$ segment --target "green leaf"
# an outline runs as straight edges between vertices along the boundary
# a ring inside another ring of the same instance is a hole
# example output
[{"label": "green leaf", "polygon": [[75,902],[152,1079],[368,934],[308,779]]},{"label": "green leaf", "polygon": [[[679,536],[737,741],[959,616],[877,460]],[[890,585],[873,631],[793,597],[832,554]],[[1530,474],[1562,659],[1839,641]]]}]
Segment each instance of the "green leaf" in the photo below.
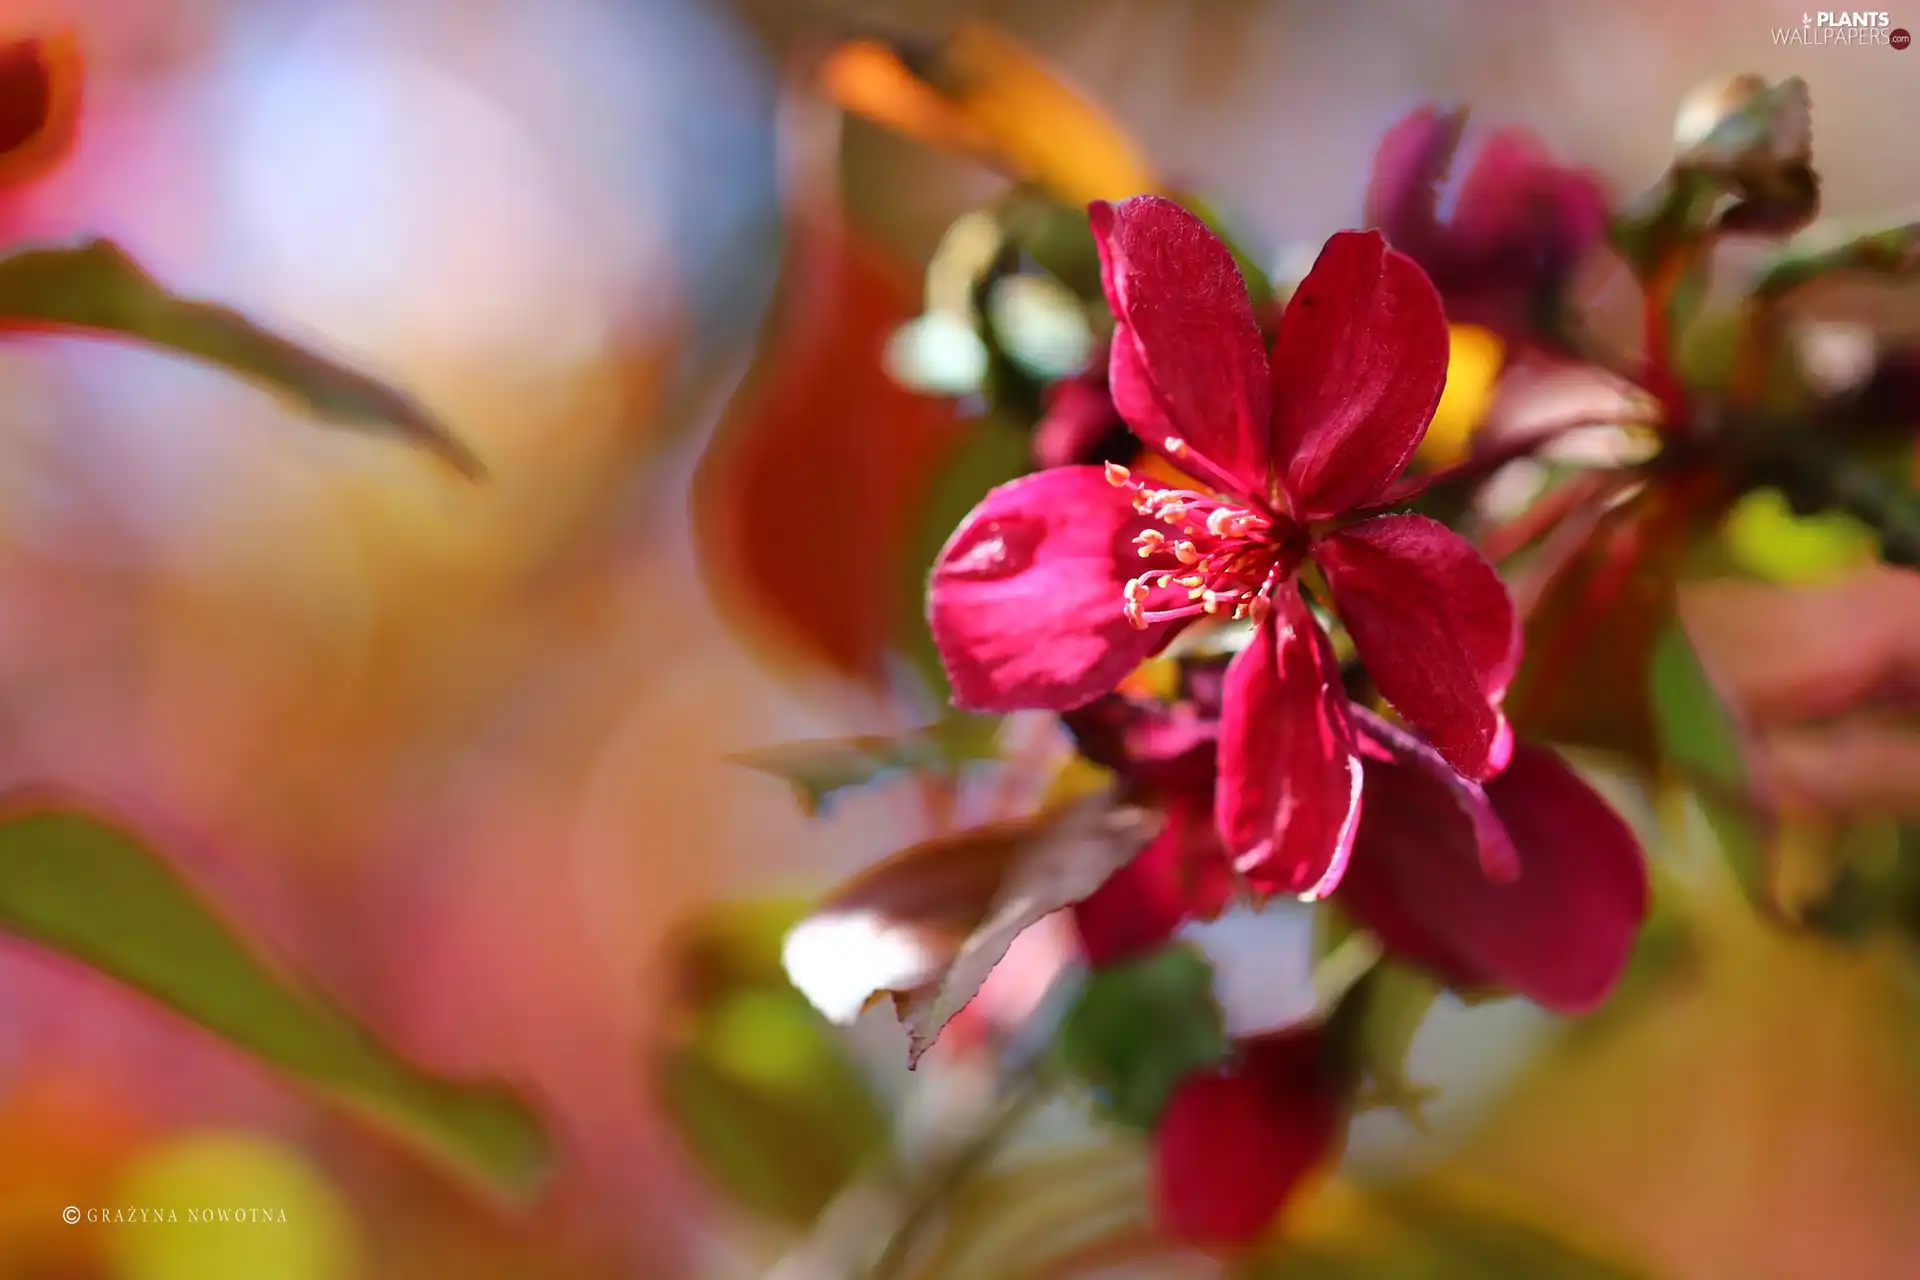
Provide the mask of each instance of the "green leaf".
[{"label": "green leaf", "polygon": [[1360,1074],[1362,1086],[1355,1106],[1396,1109],[1416,1127],[1425,1128],[1421,1106],[1435,1095],[1433,1088],[1416,1083],[1407,1072],[1407,1062],[1417,1035],[1441,993],[1441,985],[1418,968],[1383,959],[1375,963],[1341,1001],[1329,1023],[1330,1033],[1353,1069]]},{"label": "green leaf", "polygon": [[954,711],[924,729],[902,736],[866,735],[792,742],[736,754],[731,761],[787,781],[807,816],[816,816],[825,811],[829,801],[841,792],[870,785],[902,772],[932,769],[952,771],[972,761],[994,758],[999,718]]},{"label": "green leaf", "polygon": [[1621,208],[1610,221],[1609,240],[1643,283],[1652,277],[1660,265],[1702,233],[1720,189],[1711,179],[1696,173],[1675,170]]},{"label": "green leaf", "polygon": [[1779,487],[1793,513],[1803,516],[1826,512],[1845,513],[1878,537],[1881,560],[1890,564],[1920,568],[1920,494],[1902,477],[1888,475],[1878,460],[1815,432],[1781,430],[1759,443],[1762,451],[1751,462],[1752,482]]},{"label": "green leaf", "polygon": [[1618,1260],[1591,1252],[1537,1224],[1464,1204],[1458,1197],[1439,1195],[1422,1187],[1403,1186],[1375,1191],[1376,1201],[1403,1226],[1418,1237],[1434,1257],[1445,1260],[1445,1268],[1430,1272],[1437,1277],[1551,1277],[1555,1280],[1634,1280],[1645,1273]]},{"label": "green leaf", "polygon": [[528,1106],[500,1085],[459,1083],[427,1074],[405,1062],[339,1009],[292,978],[276,973],[249,949],[154,853],[127,831],[53,803],[0,825],[0,930],[71,957],[151,997],[327,1099],[380,1124],[454,1170],[516,1195],[531,1194],[543,1180],[552,1158],[548,1140]]},{"label": "green leaf", "polygon": [[1747,573],[1780,583],[1811,583],[1829,579],[1869,564],[1878,552],[1878,541],[1872,529],[1843,511],[1829,510],[1802,516],[1793,513],[1784,495],[1778,489],[1764,488],[1750,491],[1731,508],[1719,534],[1733,564]]},{"label": "green leaf", "polygon": [[829,1025],[796,991],[776,989],[741,989],[716,1000],[700,1012],[691,1035],[673,1038],[654,1050],[650,1075],[664,1112],[710,1177],[750,1209],[797,1225],[810,1222],[856,1173],[887,1150],[891,1139],[888,1113]]},{"label": "green leaf", "polygon": [[1175,944],[1133,960],[1094,970],[1061,1027],[1056,1045],[1066,1069],[1093,1086],[1102,1098],[1104,1110],[1123,1123],[1151,1130],[1176,1085],[1190,1072],[1224,1060],[1230,1051],[1223,1014],[1212,993],[1212,967],[1196,949]]},{"label": "green leaf", "polygon": [[319,418],[340,424],[393,432],[429,450],[470,480],[485,477],[484,464],[462,443],[406,394],[271,332],[225,306],[177,297],[152,278],[114,243],[96,239],[69,246],[25,250],[0,259],[0,328],[44,332],[76,332],[94,337],[123,338],[198,360],[289,397]]},{"label": "green leaf", "polygon": [[797,897],[753,899],[706,903],[674,923],[660,949],[670,999],[683,1010],[699,1009],[733,992],[746,989],[792,989],[783,965],[782,952],[786,933],[812,910],[811,900]]},{"label": "green leaf", "polygon": [[1834,272],[1856,272],[1901,279],[1920,272],[1920,221],[1863,232],[1824,226],[1797,237],[1757,272],[1751,291],[1757,296],[1770,300],[1780,299],[1814,280]]},{"label": "green leaf", "polygon": [[1085,301],[1105,307],[1098,256],[1085,207],[1063,205],[1034,187],[1016,188],[1002,204],[1003,217],[1010,234],[1027,257]]},{"label": "green leaf", "polygon": [[1358,1189],[1352,1224],[1335,1234],[1322,1229],[1307,1240],[1282,1240],[1238,1264],[1231,1273],[1242,1280],[1630,1280],[1645,1280],[1646,1272],[1602,1249],[1572,1238],[1503,1205],[1498,1210],[1416,1184]]},{"label": "green leaf", "polygon": [[1031,466],[1031,437],[1027,431],[1000,416],[976,419],[962,444],[936,474],[923,505],[919,531],[907,554],[902,586],[901,633],[907,655],[941,706],[947,704],[949,692],[945,674],[926,622],[925,603],[928,575],[941,549],[962,520],[992,488],[1025,474]]},{"label": "green leaf", "polygon": [[1692,784],[1703,812],[1736,879],[1755,901],[1765,903],[1771,898],[1767,834],[1752,802],[1742,727],[1714,685],[1683,627],[1676,621],[1669,624],[1656,641],[1649,669],[1649,700],[1662,756]]}]

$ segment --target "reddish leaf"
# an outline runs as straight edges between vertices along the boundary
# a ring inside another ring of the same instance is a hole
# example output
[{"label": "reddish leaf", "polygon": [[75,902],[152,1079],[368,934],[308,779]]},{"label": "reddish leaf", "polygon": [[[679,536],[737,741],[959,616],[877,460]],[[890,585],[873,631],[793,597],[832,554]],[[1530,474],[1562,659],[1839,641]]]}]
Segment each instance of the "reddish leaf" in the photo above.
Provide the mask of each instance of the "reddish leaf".
[{"label": "reddish leaf", "polygon": [[1024,819],[985,826],[923,842],[882,861],[835,890],[787,936],[783,955],[789,979],[824,1013],[838,1021],[850,1021],[880,994],[889,994],[908,1033],[910,1066],[934,1043],[943,1027],[976,993],[1017,936],[1041,918],[1086,898],[1151,842],[1162,821],[1149,810],[1116,805],[1110,795],[1101,794]]},{"label": "reddish leaf", "polygon": [[1643,763],[1658,760],[1656,737],[1645,691],[1655,642],[1672,615],[1686,531],[1656,517],[1665,503],[1650,499],[1619,508],[1585,529],[1569,522],[1566,533],[1582,539],[1568,555],[1546,547],[1535,579],[1516,591],[1525,621],[1527,655],[1505,704],[1516,733],[1536,740],[1617,751]]},{"label": "reddish leaf", "polygon": [[805,218],[790,231],[787,272],[767,339],[766,355],[700,465],[693,491],[695,530],[704,576],[721,605],[750,633],[765,634],[844,675],[877,682],[903,612],[896,597],[925,491],[960,435],[953,405],[911,393],[892,381],[882,366],[882,350],[893,330],[917,311],[917,283],[842,226]]}]

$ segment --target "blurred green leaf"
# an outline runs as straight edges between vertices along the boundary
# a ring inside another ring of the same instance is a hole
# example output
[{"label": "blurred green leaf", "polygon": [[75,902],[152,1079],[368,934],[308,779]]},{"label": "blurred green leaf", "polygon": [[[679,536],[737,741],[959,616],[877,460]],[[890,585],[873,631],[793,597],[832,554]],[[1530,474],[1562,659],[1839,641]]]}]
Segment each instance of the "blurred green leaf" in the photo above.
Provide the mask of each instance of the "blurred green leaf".
[{"label": "blurred green leaf", "polygon": [[71,957],[138,990],[337,1104],[373,1120],[454,1169],[512,1194],[529,1194],[542,1182],[552,1157],[547,1139],[527,1105],[501,1086],[459,1083],[426,1074],[400,1059],[342,1011],[252,954],[235,935],[156,855],[123,829],[49,803],[0,826],[0,930]]},{"label": "blurred green leaf", "polygon": [[1651,188],[1626,203],[1613,217],[1609,230],[1610,241],[1644,284],[1662,264],[1703,232],[1707,216],[1718,193],[1717,184],[1701,174],[1672,170]]},{"label": "blurred green leaf", "polygon": [[1242,1280],[1644,1280],[1646,1272],[1516,1213],[1467,1202],[1464,1198],[1417,1184],[1358,1189],[1359,1205],[1343,1233],[1315,1232],[1310,1239],[1281,1241],[1235,1267],[1232,1274]]},{"label": "blurred green leaf", "polygon": [[1721,539],[1733,563],[1742,571],[1773,581],[1785,583],[1809,583],[1831,578],[1872,562],[1879,544],[1872,529],[1843,511],[1830,510],[1804,516],[1795,514],[1779,489],[1765,488],[1750,491],[1731,508],[1721,528]]},{"label": "blurred green leaf", "polygon": [[1406,1065],[1419,1032],[1442,991],[1439,983],[1419,969],[1387,959],[1377,962],[1344,999],[1332,1022],[1332,1032],[1362,1075],[1363,1087],[1355,1106],[1391,1108],[1419,1128],[1426,1127],[1421,1108],[1437,1091],[1412,1080]]},{"label": "blurred green leaf", "polygon": [[1794,514],[1805,516],[1828,512],[1845,513],[1877,536],[1881,560],[1889,564],[1920,568],[1920,495],[1903,475],[1890,475],[1882,459],[1814,432],[1780,430],[1764,442],[1766,453],[1752,462],[1754,481],[1779,487]]},{"label": "blurred green leaf", "polygon": [[1031,188],[1016,188],[1003,203],[1003,216],[1009,232],[1026,256],[1084,301],[1104,305],[1098,255],[1085,207],[1064,205]]},{"label": "blurred green leaf", "polygon": [[798,1225],[810,1222],[862,1167],[883,1153],[891,1142],[888,1114],[826,1020],[794,990],[749,988],[727,993],[697,1013],[690,1033],[670,1040],[655,1050],[651,1072],[662,1108],[707,1173],[732,1196],[755,1211]]},{"label": "blurred green leaf", "polygon": [[1213,995],[1211,964],[1194,948],[1174,944],[1136,959],[1094,970],[1063,1023],[1056,1044],[1066,1068],[1099,1091],[1106,1111],[1122,1123],[1151,1130],[1177,1083],[1189,1073],[1224,1060],[1230,1051],[1223,1014]]},{"label": "blurred green leaf", "polygon": [[1757,272],[1751,291],[1758,297],[1778,300],[1817,278],[1836,272],[1859,272],[1902,279],[1920,271],[1920,221],[1900,225],[1862,232],[1833,227],[1820,227],[1795,238]]},{"label": "blurred green leaf", "polygon": [[926,395],[955,398],[979,392],[989,368],[989,352],[968,320],[945,311],[931,311],[900,326],[888,341],[882,357],[889,375],[904,388]]},{"label": "blurred green leaf", "polygon": [[72,246],[24,250],[0,259],[0,328],[36,332],[76,332],[96,337],[124,338],[201,361],[295,399],[309,412],[327,421],[393,432],[433,452],[468,479],[483,479],[486,470],[476,456],[409,396],[263,328],[228,307],[174,296],[114,244],[104,240],[89,240]]},{"label": "blurred green leaf", "polygon": [[1767,836],[1753,806],[1741,727],[1714,685],[1683,627],[1676,621],[1669,624],[1655,642],[1649,670],[1649,697],[1658,742],[1664,758],[1694,787],[1698,801],[1738,882],[1756,902],[1767,903],[1771,896]]},{"label": "blurred green leaf", "polygon": [[696,1010],[734,991],[745,989],[791,989],[782,958],[785,936],[813,907],[811,900],[797,897],[747,899],[704,904],[674,924],[661,948],[670,998],[683,1010]]},{"label": "blurred green leaf", "polygon": [[996,415],[971,422],[961,443],[935,474],[921,509],[917,534],[908,553],[899,615],[904,647],[916,670],[924,677],[939,706],[946,706],[949,694],[945,673],[925,619],[927,578],[939,553],[962,520],[992,488],[1025,474],[1031,467],[1031,438],[1026,430]]},{"label": "blurred green leaf", "polygon": [[904,771],[927,769],[955,770],[969,762],[994,758],[999,718],[954,711],[928,727],[902,736],[868,735],[800,741],[761,748],[732,756],[734,762],[781,779],[790,785],[807,816],[820,815],[833,797],[844,791],[867,786]]},{"label": "blurred green leaf", "polygon": [[999,346],[1024,374],[1044,383],[1075,375],[1084,369],[1093,353],[1094,339],[1085,308],[1067,286],[1043,274],[1008,275],[996,281],[987,296],[987,318]]}]

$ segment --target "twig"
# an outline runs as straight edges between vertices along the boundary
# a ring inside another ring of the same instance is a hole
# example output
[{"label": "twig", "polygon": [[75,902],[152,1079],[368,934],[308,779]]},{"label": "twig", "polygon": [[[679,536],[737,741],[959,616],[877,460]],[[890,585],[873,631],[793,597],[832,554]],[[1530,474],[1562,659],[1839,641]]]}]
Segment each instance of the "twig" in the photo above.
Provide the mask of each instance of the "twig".
[{"label": "twig", "polygon": [[766,1280],[898,1280],[906,1275],[916,1249],[954,1190],[990,1161],[1038,1105],[1051,1096],[1055,1082],[1048,1052],[1063,1009],[1076,997],[1085,975],[1082,965],[1063,970],[1003,1052],[995,1099],[984,1114],[956,1143],[933,1156],[915,1178],[891,1163],[847,1189],[823,1212],[812,1235],[767,1272]]}]

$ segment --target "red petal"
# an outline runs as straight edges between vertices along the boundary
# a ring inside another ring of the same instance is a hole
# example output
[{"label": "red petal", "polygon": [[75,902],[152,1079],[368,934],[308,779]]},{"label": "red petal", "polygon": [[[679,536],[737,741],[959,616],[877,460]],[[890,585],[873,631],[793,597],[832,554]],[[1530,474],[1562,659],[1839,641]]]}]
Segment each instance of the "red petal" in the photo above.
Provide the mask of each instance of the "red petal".
[{"label": "red petal", "polygon": [[1243,1245],[1260,1237],[1309,1173],[1332,1155],[1339,1142],[1346,1104],[1335,1073],[1328,1068],[1325,1042],[1316,1029],[1297,1029],[1249,1043],[1235,1067],[1192,1074],[1176,1088],[1155,1130],[1154,1193],[1159,1219],[1169,1233],[1196,1244],[1215,1247]]},{"label": "red petal", "polygon": [[1238,868],[1257,889],[1319,898],[1332,891],[1346,867],[1360,813],[1362,770],[1347,716],[1348,700],[1330,644],[1294,587],[1277,592],[1274,610],[1228,668],[1220,729],[1216,821]]},{"label": "red petal", "polygon": [[1203,797],[1200,805],[1177,803],[1169,805],[1166,823],[1152,843],[1106,881],[1097,892],[1072,907],[1073,917],[1088,963],[1097,966],[1112,964],[1160,947],[1187,919],[1211,919],[1233,898],[1235,881]]},{"label": "red petal", "polygon": [[1589,172],[1555,164],[1538,140],[1523,130],[1502,130],[1486,140],[1461,184],[1452,219],[1453,236],[1461,252],[1507,273],[1534,280],[1562,275],[1604,239],[1609,205],[1598,179]]},{"label": "red petal", "polygon": [[1381,229],[1393,246],[1423,261],[1440,247],[1437,217],[1438,189],[1451,170],[1467,120],[1464,109],[1443,112],[1431,104],[1415,110],[1387,131],[1377,148],[1364,206],[1366,224]]},{"label": "red petal", "polygon": [[1482,874],[1473,833],[1451,794],[1426,770],[1369,758],[1367,769],[1368,804],[1352,869],[1341,889],[1341,903],[1393,953],[1427,966],[1455,986],[1508,988],[1561,1013],[1578,1014],[1597,1006],[1612,988],[1623,968],[1648,904],[1647,869],[1636,839],[1617,813],[1552,751],[1523,743],[1507,769],[1485,789],[1520,855],[1521,875],[1511,883],[1497,883]]},{"label": "red petal", "polygon": [[[1124,617],[1124,583],[1148,566],[1138,558],[1131,541],[1148,524],[1097,467],[1071,467],[1042,471],[995,488],[961,523],[936,559],[928,587],[928,620],[959,707],[985,711],[1025,709],[1069,710],[1108,692],[1167,638],[1167,624],[1137,630]],[[1185,600],[1185,593],[1175,587],[1148,601],[1150,608]]]},{"label": "red petal", "polygon": [[1461,816],[1469,823],[1481,871],[1491,879],[1504,882],[1514,880],[1521,872],[1520,858],[1506,829],[1498,817],[1483,787],[1461,776],[1442,757],[1417,736],[1364,707],[1355,704],[1349,708],[1363,759],[1419,770],[1449,792]]},{"label": "red petal", "polygon": [[1273,356],[1273,454],[1298,520],[1332,517],[1375,500],[1400,475],[1425,432],[1440,399],[1449,359],[1450,338],[1440,296],[1421,268],[1405,255],[1389,249],[1379,232],[1340,232],[1330,239],[1286,307]]},{"label": "red petal", "polygon": [[1398,515],[1370,519],[1331,535],[1314,546],[1312,555],[1327,577],[1335,605],[1380,693],[1462,773],[1481,781],[1498,772],[1510,743],[1498,704],[1517,668],[1522,638],[1513,603],[1496,571],[1460,536],[1426,516]]},{"label": "red petal", "polygon": [[[1239,270],[1225,244],[1194,215],[1163,197],[1141,196],[1115,206],[1096,202],[1089,210],[1108,302],[1117,322],[1110,357],[1110,384],[1115,406],[1142,441],[1191,473],[1251,497],[1265,493],[1269,461],[1269,386],[1264,344]],[[1181,438],[1210,468],[1165,449],[1169,436]]]},{"label": "red petal", "polygon": [[1116,694],[1106,695],[1061,717],[1081,756],[1121,775],[1127,782],[1159,792],[1176,791],[1212,796],[1216,769],[1215,748],[1218,732],[1218,709],[1208,712],[1190,701],[1168,704]]}]

